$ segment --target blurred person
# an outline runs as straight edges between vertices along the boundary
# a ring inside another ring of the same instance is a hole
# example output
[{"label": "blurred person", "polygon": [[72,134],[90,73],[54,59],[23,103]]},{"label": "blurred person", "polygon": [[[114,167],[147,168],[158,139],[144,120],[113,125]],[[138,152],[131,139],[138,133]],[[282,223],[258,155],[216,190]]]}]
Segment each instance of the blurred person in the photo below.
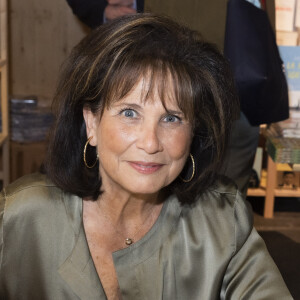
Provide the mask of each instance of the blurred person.
[{"label": "blurred person", "polygon": [[74,14],[84,23],[91,28],[95,28],[103,23],[125,15],[132,14],[139,12],[143,12],[144,6],[144,0],[67,0],[68,4],[72,9]]},{"label": "blurred person", "polygon": [[282,182],[282,183],[278,185],[280,188],[285,189],[297,189],[297,185],[295,185],[295,173],[291,171],[285,171],[284,173],[283,171]]}]

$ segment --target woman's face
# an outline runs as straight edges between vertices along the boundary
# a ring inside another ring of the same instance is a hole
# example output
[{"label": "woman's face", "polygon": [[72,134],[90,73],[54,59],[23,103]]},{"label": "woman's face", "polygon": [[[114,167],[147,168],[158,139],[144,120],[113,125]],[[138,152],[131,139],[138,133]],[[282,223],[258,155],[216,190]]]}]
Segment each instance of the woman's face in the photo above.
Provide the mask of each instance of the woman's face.
[{"label": "woman's face", "polygon": [[101,118],[97,115],[93,115],[89,110],[84,109],[84,115],[87,127],[87,136],[92,137],[90,144],[97,147],[99,161],[100,175],[102,179],[103,188],[105,191],[121,189],[134,194],[151,194],[156,193],[164,187],[170,184],[180,173],[188,157],[192,136],[192,127],[179,108],[174,98],[168,97],[166,102],[167,112],[157,94],[146,101],[142,101],[143,79],[133,89],[124,99],[112,104],[109,109],[105,109]]}]

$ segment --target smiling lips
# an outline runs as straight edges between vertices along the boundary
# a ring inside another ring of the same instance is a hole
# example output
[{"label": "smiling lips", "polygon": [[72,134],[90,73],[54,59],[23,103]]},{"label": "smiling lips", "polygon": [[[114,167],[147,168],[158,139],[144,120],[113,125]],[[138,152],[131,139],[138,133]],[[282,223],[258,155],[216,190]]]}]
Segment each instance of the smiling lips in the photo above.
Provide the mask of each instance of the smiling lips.
[{"label": "smiling lips", "polygon": [[133,161],[135,162],[129,161],[129,165],[134,168],[134,169],[140,173],[145,174],[150,174],[154,173],[160,169],[163,165],[164,164],[160,164],[149,162],[139,162]]}]

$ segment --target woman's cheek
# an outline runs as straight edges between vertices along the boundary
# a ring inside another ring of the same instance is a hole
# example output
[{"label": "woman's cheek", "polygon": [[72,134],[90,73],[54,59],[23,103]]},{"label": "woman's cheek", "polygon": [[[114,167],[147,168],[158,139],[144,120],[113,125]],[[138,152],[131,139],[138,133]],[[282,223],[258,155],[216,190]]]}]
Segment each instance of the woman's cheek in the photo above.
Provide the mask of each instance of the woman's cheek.
[{"label": "woman's cheek", "polygon": [[190,149],[191,139],[191,132],[182,128],[183,129],[177,130],[172,131],[174,132],[167,132],[163,138],[164,142],[164,147],[166,147],[167,148],[169,153],[171,153],[174,159],[179,159],[183,157],[188,155],[189,147]]},{"label": "woman's cheek", "polygon": [[110,125],[106,126],[102,129],[102,133],[100,134],[101,138],[101,144],[105,143],[106,147],[112,150],[116,150],[117,153],[119,151],[117,150],[122,150],[123,146],[125,147],[132,143],[136,138],[136,130],[137,129],[132,126],[127,126],[123,124],[114,124],[114,122],[111,122]]}]

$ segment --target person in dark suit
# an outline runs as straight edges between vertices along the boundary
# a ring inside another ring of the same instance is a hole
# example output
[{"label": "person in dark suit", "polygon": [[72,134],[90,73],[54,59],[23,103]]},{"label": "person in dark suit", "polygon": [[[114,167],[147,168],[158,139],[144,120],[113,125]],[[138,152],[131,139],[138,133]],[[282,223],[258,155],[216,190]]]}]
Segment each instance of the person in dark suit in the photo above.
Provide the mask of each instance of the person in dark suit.
[{"label": "person in dark suit", "polygon": [[106,21],[112,20],[119,17],[126,15],[131,14],[138,12],[143,12],[144,6],[144,0],[81,0],[67,0],[67,1],[73,12],[80,20],[92,29],[102,24]]}]

